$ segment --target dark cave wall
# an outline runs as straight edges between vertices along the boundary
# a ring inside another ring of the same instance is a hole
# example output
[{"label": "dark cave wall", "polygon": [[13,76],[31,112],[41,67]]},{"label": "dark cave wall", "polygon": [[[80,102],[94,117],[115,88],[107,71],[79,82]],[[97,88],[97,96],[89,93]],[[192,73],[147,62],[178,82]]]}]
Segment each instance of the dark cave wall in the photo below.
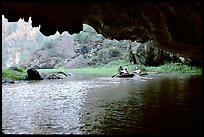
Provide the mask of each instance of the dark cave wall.
[{"label": "dark cave wall", "polygon": [[191,59],[198,64],[202,64],[202,45],[201,41],[202,37],[201,27],[202,21],[202,3],[198,2],[153,2],[155,3],[147,2],[119,2],[115,3],[111,2],[77,2],[55,3],[51,2],[41,3],[34,2],[22,3],[16,2],[10,3],[2,2],[2,14],[10,21],[17,21],[20,17],[28,20],[29,16],[32,16],[32,25],[35,26],[41,25],[40,31],[45,35],[52,35],[58,30],[59,32],[68,31],[70,34],[77,33],[82,30],[82,23],[86,23],[92,26],[98,32],[108,38],[120,40],[125,39],[129,39],[133,41],[137,40],[143,43],[152,40],[155,42],[155,46]]}]

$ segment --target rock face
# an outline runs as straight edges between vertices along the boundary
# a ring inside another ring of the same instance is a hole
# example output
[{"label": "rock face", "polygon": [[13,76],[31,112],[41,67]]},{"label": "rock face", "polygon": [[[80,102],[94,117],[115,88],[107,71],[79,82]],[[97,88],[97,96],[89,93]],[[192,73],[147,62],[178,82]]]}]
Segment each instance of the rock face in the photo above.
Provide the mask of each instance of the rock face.
[{"label": "rock face", "polygon": [[29,62],[26,66],[26,68],[35,68],[40,69],[38,68],[53,69],[60,61],[60,57],[56,56],[49,56],[48,52],[46,48],[42,48],[38,50],[37,50],[31,58]]},{"label": "rock face", "polygon": [[96,4],[90,9],[89,14],[86,20],[87,23],[94,27],[96,31],[107,37],[111,38],[120,39],[128,39],[135,40],[139,41],[143,43],[151,39],[155,42],[154,46],[158,47],[167,51],[177,54],[186,58],[190,58],[196,64],[202,64],[201,35],[201,3],[171,3],[130,3],[126,3],[122,3],[114,4],[112,3]]},{"label": "rock face", "polygon": [[74,45],[74,41],[72,36],[66,35],[68,36],[63,36],[53,39],[54,42],[52,43],[48,43],[45,47],[37,49],[35,52],[31,57],[26,65],[26,68],[46,69],[52,69],[57,67],[61,67],[65,64],[63,63],[66,62],[70,60],[76,56]]},{"label": "rock face", "polygon": [[16,3],[2,2],[2,14],[11,21],[17,21],[21,16],[27,20],[31,14],[32,18],[32,25],[37,26],[41,24],[41,32],[46,35],[52,35],[58,30],[59,32],[68,31],[70,34],[77,33],[82,29],[82,23],[86,23],[94,27],[95,30],[106,37],[119,40],[124,39],[136,40],[143,43],[149,40],[153,40],[156,46],[160,48],[180,55],[186,58],[190,58],[196,64],[202,64],[202,46],[201,42],[202,38],[202,31],[201,27],[202,21],[202,2],[175,2],[177,3],[169,2],[116,2],[118,3],[110,2],[85,2],[79,3],[75,2],[59,3],[51,3],[53,2],[42,3],[34,2],[36,3],[28,2]]},{"label": "rock face", "polygon": [[170,62],[168,61],[176,62],[180,62],[186,64],[186,62],[181,61],[181,59],[179,58],[185,59],[187,58],[180,57],[166,51],[160,49],[154,46],[154,41],[148,41],[148,42],[141,44],[133,46],[132,47],[132,52],[134,53],[136,61],[136,64],[142,65],[143,64],[147,66],[158,66],[164,63],[165,62]]},{"label": "rock face", "polygon": [[87,65],[86,62],[87,62],[87,58],[86,60],[82,55],[80,55],[76,57],[70,61],[65,64],[65,68],[70,68],[83,67]]}]

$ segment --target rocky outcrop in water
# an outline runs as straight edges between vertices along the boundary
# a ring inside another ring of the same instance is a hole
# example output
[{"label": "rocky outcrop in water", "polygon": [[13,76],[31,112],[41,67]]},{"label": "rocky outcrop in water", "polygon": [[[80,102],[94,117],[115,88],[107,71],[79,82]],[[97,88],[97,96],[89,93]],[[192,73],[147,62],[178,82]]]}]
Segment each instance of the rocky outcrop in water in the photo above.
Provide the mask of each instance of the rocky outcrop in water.
[{"label": "rocky outcrop in water", "polygon": [[27,73],[28,75],[26,79],[27,80],[43,80],[43,79],[37,70],[33,68],[29,68],[28,70],[27,68]]},{"label": "rocky outcrop in water", "polygon": [[2,80],[3,85],[4,84],[8,84],[15,83],[12,79],[8,78],[6,78]]},{"label": "rocky outcrop in water", "polygon": [[42,73],[41,76],[45,79],[62,79],[68,77],[66,76],[70,76],[73,75],[69,73],[67,74],[61,71],[59,72],[53,72],[48,74]]}]

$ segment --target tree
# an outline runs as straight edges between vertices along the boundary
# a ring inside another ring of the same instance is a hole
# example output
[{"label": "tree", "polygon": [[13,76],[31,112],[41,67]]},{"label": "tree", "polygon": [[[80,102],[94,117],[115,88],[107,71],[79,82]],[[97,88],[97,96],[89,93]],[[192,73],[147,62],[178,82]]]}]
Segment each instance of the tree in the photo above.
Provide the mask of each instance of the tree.
[{"label": "tree", "polygon": [[114,48],[109,48],[108,52],[108,56],[109,58],[116,57],[120,56],[122,54],[116,49],[118,48],[112,47]]},{"label": "tree", "polygon": [[89,48],[85,45],[81,45],[80,52],[80,53],[84,55],[89,52]]}]

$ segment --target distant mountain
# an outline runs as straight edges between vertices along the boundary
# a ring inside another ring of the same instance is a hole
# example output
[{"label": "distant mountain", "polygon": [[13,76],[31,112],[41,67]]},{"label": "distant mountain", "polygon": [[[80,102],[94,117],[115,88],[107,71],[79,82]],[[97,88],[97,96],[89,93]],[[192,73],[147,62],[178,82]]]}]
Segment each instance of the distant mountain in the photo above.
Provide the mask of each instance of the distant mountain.
[{"label": "distant mountain", "polygon": [[17,65],[21,65],[25,63],[36,50],[42,47],[42,43],[46,40],[46,37],[42,34],[39,32],[40,27],[35,27],[34,29],[31,25],[32,22],[30,17],[29,22],[25,22],[22,18],[21,20],[20,18],[18,22],[8,22],[8,21],[2,14],[2,67],[9,67]]},{"label": "distant mountain", "polygon": [[44,48],[46,48],[48,53],[49,53],[47,58],[60,55],[62,60],[66,58],[73,58],[74,55],[75,57],[74,46],[74,40],[68,32],[64,32],[61,34],[58,32],[54,35],[48,37],[44,36],[39,30],[41,26],[32,28],[32,21],[30,17],[27,23],[22,18],[21,20],[20,18],[18,22],[8,22],[8,21],[2,14],[2,67],[6,68],[14,66],[25,66],[31,63],[30,61],[34,56],[37,50]]},{"label": "distant mountain", "polygon": [[6,68],[14,66],[22,66],[26,68],[30,67],[39,68],[56,68],[61,67],[68,68],[72,68],[84,66],[95,66],[108,63],[112,61],[121,59],[129,61],[135,64],[139,64],[150,65],[155,66],[160,64],[166,60],[171,60],[170,54],[155,47],[153,41],[149,41],[142,44],[135,41],[127,40],[114,40],[108,39],[103,36],[99,34],[90,26],[86,24],[83,24],[83,29],[80,33],[71,35],[67,32],[63,32],[61,35],[58,31],[55,34],[48,37],[45,36],[39,31],[41,26],[32,28],[32,21],[30,17],[27,23],[22,18],[17,22],[10,22],[2,15],[2,67]]}]

